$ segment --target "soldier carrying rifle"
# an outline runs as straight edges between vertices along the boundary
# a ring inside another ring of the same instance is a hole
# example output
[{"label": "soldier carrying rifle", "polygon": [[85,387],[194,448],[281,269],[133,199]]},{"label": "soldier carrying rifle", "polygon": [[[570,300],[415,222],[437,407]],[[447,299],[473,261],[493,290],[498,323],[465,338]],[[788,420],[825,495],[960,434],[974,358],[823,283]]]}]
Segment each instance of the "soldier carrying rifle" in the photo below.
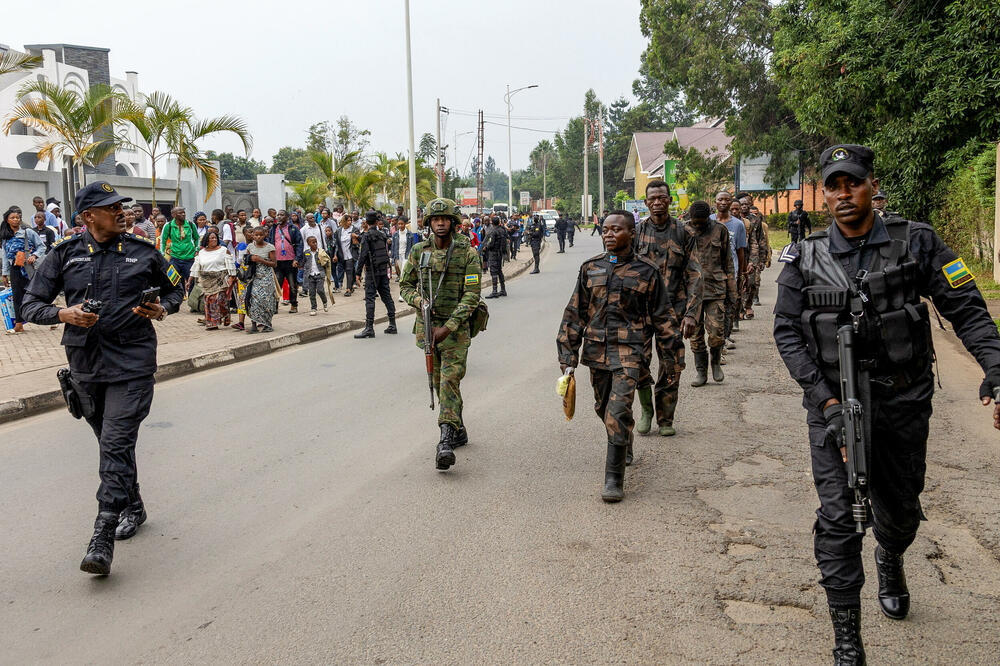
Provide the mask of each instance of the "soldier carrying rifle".
[{"label": "soldier carrying rifle", "polygon": [[427,368],[433,375],[433,386],[438,391],[440,437],[435,458],[437,470],[446,470],[456,462],[454,449],[468,443],[468,435],[463,421],[460,383],[465,374],[468,350],[473,336],[484,326],[473,316],[480,309],[481,266],[479,257],[466,237],[456,232],[461,222],[458,208],[452,200],[435,199],[427,204],[424,223],[431,229],[431,238],[414,246],[404,268],[400,282],[400,295],[407,303],[421,311],[426,304],[429,310],[430,332],[423,316],[416,317],[414,327],[417,346],[433,354],[433,366]]},{"label": "soldier carrying rifle", "polygon": [[[930,298],[986,373],[978,395],[985,406],[1000,396],[1000,337],[969,269],[927,224],[878,214],[871,203],[881,184],[873,174],[874,151],[860,145],[838,145],[827,149],[821,156],[823,195],[836,224],[784,248],[778,260],[785,264],[778,280],[774,336],[783,361],[804,392],[814,480],[820,501],[815,528],[815,552],[835,631],[835,664],[865,664],[865,654],[860,632],[860,598],[864,577],[861,555],[864,530],[870,526],[877,542],[875,553],[880,609],[889,619],[902,620],[909,613],[910,597],[903,569],[903,554],[913,541],[922,515],[919,496],[923,489],[933,382],[933,354],[928,306],[920,297]],[[1000,406],[993,407],[994,428],[1000,429]]]}]

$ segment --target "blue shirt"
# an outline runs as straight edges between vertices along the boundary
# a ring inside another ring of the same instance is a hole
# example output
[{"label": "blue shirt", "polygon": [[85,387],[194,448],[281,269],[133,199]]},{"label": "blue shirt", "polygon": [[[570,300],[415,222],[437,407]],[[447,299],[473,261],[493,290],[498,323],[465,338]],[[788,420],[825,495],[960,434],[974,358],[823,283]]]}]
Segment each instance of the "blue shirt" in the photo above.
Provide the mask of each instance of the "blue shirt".
[{"label": "blue shirt", "polygon": [[[742,221],[734,217],[730,217],[729,221],[724,223],[730,234],[730,246],[734,269],[733,274],[738,276],[739,268],[737,250],[741,248],[745,249],[748,245],[747,241],[746,228]],[[718,221],[716,214],[711,214],[710,219]]]}]

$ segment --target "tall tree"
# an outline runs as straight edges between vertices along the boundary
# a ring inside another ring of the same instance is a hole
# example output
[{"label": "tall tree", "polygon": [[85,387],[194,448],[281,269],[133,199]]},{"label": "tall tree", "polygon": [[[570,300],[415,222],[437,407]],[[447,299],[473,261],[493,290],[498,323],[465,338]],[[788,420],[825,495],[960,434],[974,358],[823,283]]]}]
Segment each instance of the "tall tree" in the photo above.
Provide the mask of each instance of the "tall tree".
[{"label": "tall tree", "polygon": [[307,129],[307,138],[306,147],[309,151],[326,153],[330,151],[331,145],[331,137],[333,133],[333,129],[328,120],[313,124]]},{"label": "tall tree", "polygon": [[823,143],[822,138],[805,136],[794,114],[781,97],[779,86],[770,75],[769,67],[773,57],[774,9],[770,0],[691,0],[687,2],[668,0],[641,0],[640,27],[650,41],[642,61],[646,83],[682,90],[688,103],[702,116],[726,118],[726,131],[733,139],[731,148],[737,157],[769,153],[773,158],[766,175],[770,182],[785,182],[799,166],[786,158],[790,152]]},{"label": "tall tree", "polygon": [[306,149],[283,146],[272,158],[271,173],[283,173],[288,181],[303,182],[310,178],[322,177],[322,173],[311,158],[309,153]]},{"label": "tall tree", "polygon": [[430,133],[424,133],[420,139],[416,154],[418,158],[422,160],[426,163],[432,163],[436,161],[437,144],[434,135]]},{"label": "tall tree", "polygon": [[347,154],[355,151],[363,154],[369,144],[370,130],[362,129],[353,123],[348,116],[342,115],[336,122],[333,149],[334,156],[338,164]]},{"label": "tall tree", "polygon": [[234,154],[229,152],[217,153],[213,151],[206,151],[206,157],[211,160],[217,160],[220,164],[220,175],[222,180],[252,180],[259,174],[268,172],[267,165],[260,161]]},{"label": "tall tree", "polygon": [[902,213],[926,220],[941,194],[938,188],[949,179],[941,176],[966,167],[974,156],[1000,136],[1000,113],[996,112],[1000,93],[1000,52],[994,47],[1000,37],[1000,3],[971,0],[888,2],[884,0],[855,0],[849,3],[832,3],[822,0],[787,0],[775,10],[774,82],[780,87],[780,99],[793,108],[795,120],[807,132],[833,140],[868,144],[876,151],[876,170]]}]

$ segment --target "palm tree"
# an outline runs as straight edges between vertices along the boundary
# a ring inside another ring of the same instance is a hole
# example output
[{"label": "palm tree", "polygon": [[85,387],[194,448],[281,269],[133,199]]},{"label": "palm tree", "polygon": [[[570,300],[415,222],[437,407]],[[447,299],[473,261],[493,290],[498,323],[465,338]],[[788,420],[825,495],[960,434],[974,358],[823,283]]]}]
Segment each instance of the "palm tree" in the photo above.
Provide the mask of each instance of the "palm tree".
[{"label": "palm tree", "polygon": [[[416,159],[416,198],[419,203],[425,203],[436,197],[435,188],[436,173],[432,168],[426,167],[421,159]],[[408,203],[410,194],[409,189],[409,161],[404,159],[396,173],[392,185],[392,197],[406,207]],[[397,158],[402,155],[397,154]]]},{"label": "palm tree", "polygon": [[17,72],[38,67],[43,64],[43,60],[42,56],[18,52],[12,50],[8,50],[0,54],[0,76],[5,74]]},{"label": "palm tree", "polygon": [[389,189],[393,182],[399,169],[406,164],[406,160],[390,158],[385,152],[376,152],[373,169],[379,176],[378,186],[380,186],[384,201],[389,201]]},{"label": "palm tree", "polygon": [[124,117],[136,130],[142,139],[143,143],[135,143],[122,136],[128,146],[144,153],[151,159],[152,205],[156,207],[156,162],[171,153],[165,142],[171,133],[180,131],[181,125],[193,121],[193,112],[189,107],[183,107],[166,93],[155,92],[150,95],[143,96],[141,105],[133,103],[125,110]]},{"label": "palm tree", "polygon": [[355,168],[351,169],[339,170],[334,176],[335,186],[341,197],[345,199],[350,207],[357,210],[365,210],[374,206],[375,188],[379,181],[379,173],[363,169]]},{"label": "palm tree", "polygon": [[181,171],[184,167],[192,169],[206,180],[206,202],[218,185],[220,176],[218,170],[197,145],[198,141],[210,135],[222,132],[233,132],[241,141],[248,156],[252,147],[252,140],[244,120],[236,116],[221,116],[210,120],[197,121],[192,118],[186,120],[166,132],[166,139],[171,152],[177,159],[177,176],[174,205],[179,205],[180,195]]},{"label": "palm tree", "polygon": [[84,183],[84,165],[95,167],[116,151],[121,139],[114,134],[114,126],[123,120],[122,113],[129,103],[128,98],[103,84],[93,85],[82,94],[44,80],[35,80],[24,84],[18,92],[20,100],[4,123],[4,131],[7,135],[16,121],[45,134],[38,152],[38,160],[50,160],[56,157],[68,155],[77,169],[80,185]]},{"label": "palm tree", "polygon": [[325,181],[309,179],[302,183],[292,184],[290,185],[295,194],[289,199],[288,206],[298,206],[307,211],[313,211],[325,202],[327,196],[330,192],[329,187]]},{"label": "palm tree", "polygon": [[546,139],[539,142],[532,151],[529,157],[534,168],[542,171],[543,179],[543,201],[547,199],[547,166],[549,162],[555,155],[555,150],[550,141]]},{"label": "palm tree", "polygon": [[331,192],[336,196],[336,192],[334,180],[337,173],[344,170],[355,167],[359,164],[361,156],[360,151],[353,151],[346,154],[339,165],[334,164],[334,154],[321,151],[311,150],[309,154],[310,159],[315,163],[320,170]]}]

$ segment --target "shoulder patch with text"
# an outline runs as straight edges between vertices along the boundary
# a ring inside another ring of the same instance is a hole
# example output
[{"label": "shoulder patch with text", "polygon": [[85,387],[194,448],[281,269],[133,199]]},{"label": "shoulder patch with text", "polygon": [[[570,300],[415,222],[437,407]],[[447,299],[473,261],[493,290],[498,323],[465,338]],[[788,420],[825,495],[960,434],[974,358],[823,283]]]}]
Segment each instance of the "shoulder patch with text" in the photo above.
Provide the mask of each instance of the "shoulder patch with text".
[{"label": "shoulder patch with text", "polygon": [[972,281],[974,277],[967,267],[962,259],[958,258],[942,267],[942,271],[949,284],[953,289]]},{"label": "shoulder patch with text", "polygon": [[472,285],[479,284],[480,278],[479,274],[470,274],[465,276],[465,285]]}]

